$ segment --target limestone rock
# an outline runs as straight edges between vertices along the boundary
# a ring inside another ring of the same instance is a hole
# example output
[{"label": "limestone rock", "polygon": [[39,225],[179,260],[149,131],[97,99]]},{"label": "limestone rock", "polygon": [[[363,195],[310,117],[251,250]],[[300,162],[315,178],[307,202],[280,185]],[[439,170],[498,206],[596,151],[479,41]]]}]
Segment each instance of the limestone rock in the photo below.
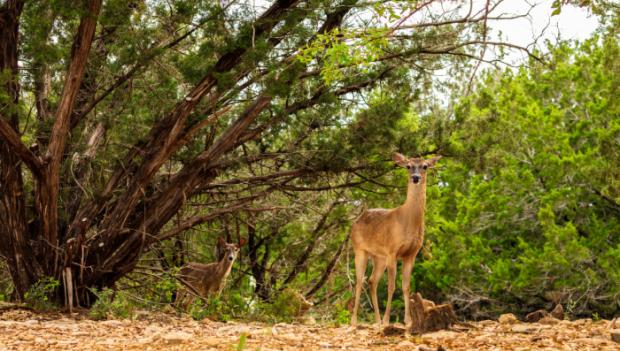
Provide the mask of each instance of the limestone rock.
[{"label": "limestone rock", "polygon": [[620,329],[615,329],[610,331],[611,337],[612,340],[617,343],[620,343]]},{"label": "limestone rock", "polygon": [[406,330],[407,329],[394,325],[389,325],[385,327],[384,327],[381,333],[385,336],[390,336],[401,335],[405,334]]},{"label": "limestone rock", "polygon": [[193,338],[193,335],[185,332],[171,332],[162,336],[163,341],[168,344],[180,344]]},{"label": "limestone rock", "polygon": [[557,304],[550,314],[553,317],[561,320],[564,319],[564,309],[562,305],[561,304]]},{"label": "limestone rock", "polygon": [[550,315],[542,318],[537,323],[549,325],[554,325],[560,323],[560,320]]},{"label": "limestone rock", "polygon": [[535,323],[539,321],[543,318],[548,316],[550,314],[546,311],[541,309],[530,313],[526,315],[525,320],[527,322],[531,323]]},{"label": "limestone rock", "polygon": [[515,315],[511,313],[506,313],[508,314],[503,314],[499,316],[498,322],[501,324],[513,324],[518,322],[518,320]]},{"label": "limestone rock", "polygon": [[532,327],[528,325],[522,324],[517,324],[519,325],[515,325],[511,330],[512,332],[517,333],[522,333],[529,334],[534,332],[535,330],[536,332],[536,328]]}]

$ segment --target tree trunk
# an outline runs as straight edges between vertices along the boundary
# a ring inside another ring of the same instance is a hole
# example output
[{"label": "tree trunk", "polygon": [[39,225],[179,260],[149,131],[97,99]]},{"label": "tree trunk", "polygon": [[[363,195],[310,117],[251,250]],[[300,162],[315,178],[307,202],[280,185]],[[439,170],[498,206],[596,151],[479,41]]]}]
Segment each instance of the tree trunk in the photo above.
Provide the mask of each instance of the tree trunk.
[{"label": "tree trunk", "polygon": [[[135,70],[125,74],[99,96],[96,77],[97,67],[89,67],[93,42],[106,37],[107,29],[102,27],[95,37],[102,0],[84,0],[79,3],[85,5],[69,59],[62,92],[56,99],[50,99],[50,67],[44,62],[33,63],[40,68],[33,77],[34,98],[38,119],[54,121],[49,138],[39,138],[39,151],[30,150],[21,140],[17,105],[19,93],[18,67],[19,19],[25,1],[7,0],[0,8],[0,71],[11,73],[13,79],[1,87],[12,99],[0,107],[0,254],[7,259],[17,298],[22,299],[26,291],[39,279],[49,276],[62,282],[61,288],[55,292],[59,302],[63,296],[77,296],[76,303],[87,306],[96,301],[91,289],[110,287],[133,268],[145,251],[154,243],[162,239],[160,231],[182,207],[201,187],[213,181],[221,170],[220,159],[240,145],[260,136],[271,121],[251,130],[251,125],[271,105],[274,98],[269,90],[261,91],[238,117],[217,137],[215,128],[206,148],[198,157],[184,164],[182,169],[159,189],[153,190],[157,172],[179,149],[187,144],[198,129],[212,126],[187,120],[202,100],[213,103],[213,112],[224,100],[218,100],[226,90],[218,86],[219,75],[230,74],[239,80],[245,77],[256,67],[241,61],[249,51],[255,56],[254,43],[261,35],[271,48],[275,47],[295,24],[304,20],[303,15],[290,15],[299,0],[276,0],[251,26],[252,37],[247,30],[238,36],[194,88],[165,115],[157,120],[147,138],[136,142],[108,179],[104,188],[91,196],[75,197],[80,184],[90,182],[88,164],[107,133],[105,122],[93,121],[90,125],[95,126],[85,150],[75,163],[73,178],[67,180],[72,159],[66,155],[75,145],[70,144],[71,131],[101,99],[125,81]],[[252,257],[257,280],[257,293],[266,300],[270,295],[270,285],[266,275],[270,255],[268,242],[255,243],[254,250],[264,244],[265,251],[261,257]],[[342,5],[328,15],[318,33],[324,33],[338,26],[351,7]],[[282,74],[281,83],[287,84],[293,81],[303,66],[291,56],[286,59],[286,74]],[[318,98],[285,108],[285,116],[318,103]],[[289,277],[295,277],[312,251],[311,247]],[[31,171],[31,186],[25,187],[22,172]],[[49,101],[57,101],[57,109],[53,112]],[[172,258],[182,264],[183,255]],[[320,97],[327,90],[323,89],[314,96]],[[94,46],[104,53],[104,46]],[[204,215],[195,223],[206,220]]]},{"label": "tree trunk", "polygon": [[[22,161],[11,146],[5,133],[18,137],[19,129],[17,106],[19,97],[18,66],[18,52],[19,18],[24,5],[23,1],[9,0],[0,8],[0,72],[10,72],[11,78],[2,88],[9,98],[9,102],[0,104],[0,116],[4,138],[0,138],[0,251],[7,260],[9,271],[14,284],[14,297],[18,300],[22,300],[25,293],[41,273],[41,269],[33,255],[26,254],[34,249],[29,243],[28,225],[26,219],[25,196],[21,168]],[[28,150],[22,147],[23,153],[28,154]]]},{"label": "tree trunk", "polygon": [[412,320],[411,333],[415,333],[420,334],[433,331],[448,329],[457,319],[451,304],[436,305],[431,301],[423,299],[419,293],[415,293],[411,299],[411,314]]}]

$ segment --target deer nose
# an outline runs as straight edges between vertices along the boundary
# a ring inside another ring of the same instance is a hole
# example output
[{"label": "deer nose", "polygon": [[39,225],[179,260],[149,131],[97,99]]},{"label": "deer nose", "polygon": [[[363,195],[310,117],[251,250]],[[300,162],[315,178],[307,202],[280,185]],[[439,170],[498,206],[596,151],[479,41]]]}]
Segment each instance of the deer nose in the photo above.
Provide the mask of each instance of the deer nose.
[{"label": "deer nose", "polygon": [[417,184],[420,180],[422,178],[418,175],[413,175],[412,178],[413,183]]},{"label": "deer nose", "polygon": [[233,261],[234,259],[234,257],[232,256],[230,256],[228,257],[229,261]]}]

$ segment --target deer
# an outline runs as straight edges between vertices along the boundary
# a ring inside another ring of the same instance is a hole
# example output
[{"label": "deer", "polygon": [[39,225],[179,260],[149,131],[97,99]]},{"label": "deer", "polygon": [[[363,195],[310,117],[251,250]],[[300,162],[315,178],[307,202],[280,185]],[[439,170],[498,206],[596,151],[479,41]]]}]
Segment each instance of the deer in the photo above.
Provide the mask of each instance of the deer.
[{"label": "deer", "polygon": [[[374,264],[369,283],[372,303],[377,326],[389,325],[391,303],[394,291],[398,259],[402,259],[402,288],[405,305],[405,324],[408,328],[412,323],[410,312],[410,300],[409,295],[410,281],[415,259],[422,246],[424,237],[424,218],[426,202],[426,183],[427,171],[434,166],[441,156],[436,156],[430,159],[418,158],[408,158],[399,153],[394,153],[392,158],[396,165],[407,169],[409,177],[406,201],[401,206],[391,209],[367,209],[356,219],[351,228],[351,237],[355,260],[356,283],[355,290],[355,298],[350,325],[356,326],[360,297],[364,282],[367,263],[370,258]],[[377,286],[387,267],[388,274],[388,293],[385,313],[382,321],[380,314],[377,298]]]},{"label": "deer", "polygon": [[221,236],[216,247],[216,254],[218,261],[206,264],[195,262],[189,262],[180,268],[177,278],[186,286],[177,296],[175,300],[175,305],[186,306],[192,303],[196,296],[206,299],[210,296],[219,296],[225,286],[227,278],[230,273],[234,262],[238,255],[241,246],[245,245],[245,239],[241,238],[238,244],[227,243]]}]

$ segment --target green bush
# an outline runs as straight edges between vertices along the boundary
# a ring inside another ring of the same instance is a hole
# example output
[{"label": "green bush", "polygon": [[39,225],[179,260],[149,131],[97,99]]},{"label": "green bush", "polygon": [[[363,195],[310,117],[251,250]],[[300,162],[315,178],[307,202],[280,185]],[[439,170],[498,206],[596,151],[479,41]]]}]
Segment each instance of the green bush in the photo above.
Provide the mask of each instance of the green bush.
[{"label": "green bush", "polygon": [[56,309],[57,305],[50,299],[56,292],[61,283],[57,280],[51,277],[47,277],[37,281],[25,294],[24,297],[26,305],[36,310],[41,310],[45,311],[49,310]]},{"label": "green bush", "polygon": [[461,100],[455,110],[454,131],[449,140],[454,158],[444,158],[438,184],[429,187],[429,202],[427,206],[426,240],[432,242],[432,259],[426,260],[420,256],[415,269],[415,285],[426,297],[457,298],[461,301],[486,301],[484,308],[525,313],[537,308],[551,308],[556,301],[564,304],[571,313],[588,315],[596,311],[603,317],[609,317],[620,310],[620,193],[617,175],[620,168],[620,98],[618,89],[620,66],[617,57],[620,47],[616,36],[604,35],[579,44],[561,44],[553,50],[547,66],[533,62],[530,68],[489,73],[475,93]]},{"label": "green bush", "polygon": [[115,292],[113,289],[105,288],[99,291],[91,291],[97,296],[97,300],[92,306],[89,312],[89,316],[94,319],[99,320],[111,318],[125,319],[131,317],[134,310],[134,305],[128,297],[123,292]]}]

